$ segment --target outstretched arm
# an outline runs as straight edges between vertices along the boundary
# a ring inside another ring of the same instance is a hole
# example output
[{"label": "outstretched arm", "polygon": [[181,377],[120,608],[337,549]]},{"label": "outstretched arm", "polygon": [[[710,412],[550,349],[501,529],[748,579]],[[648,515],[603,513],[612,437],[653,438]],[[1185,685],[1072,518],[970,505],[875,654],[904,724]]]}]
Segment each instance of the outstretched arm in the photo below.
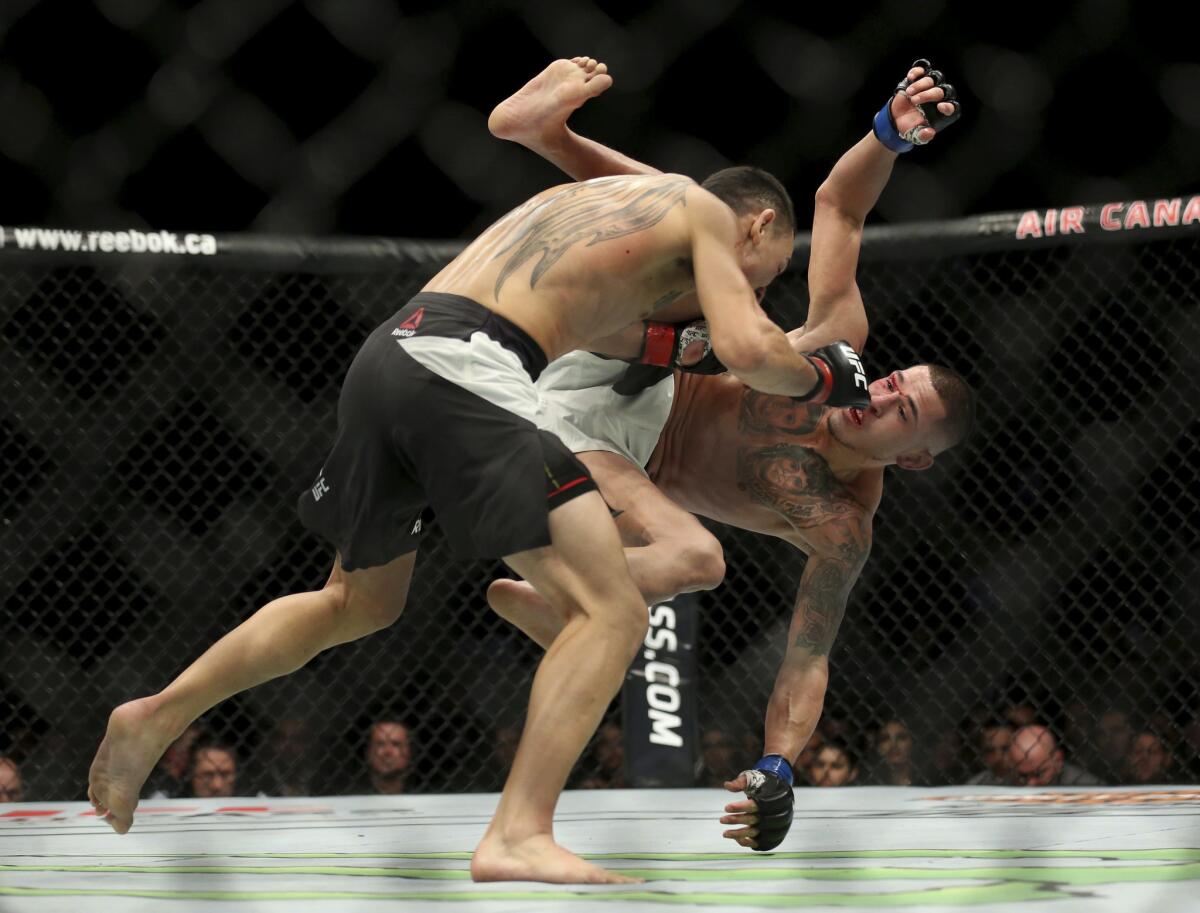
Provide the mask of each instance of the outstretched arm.
[{"label": "outstretched arm", "polygon": [[[873,130],[841,157],[816,193],[808,275],[810,302],[805,326],[788,334],[798,351],[807,351],[838,339],[846,339],[858,350],[865,345],[869,323],[856,281],[856,274],[864,222],[890,178],[898,153],[889,148]],[[937,134],[918,105],[926,104],[930,113],[936,104],[934,119],[941,124],[956,113],[958,103],[944,100],[954,97],[954,91],[935,70],[927,74],[926,67],[914,64],[907,74],[908,86],[891,97],[890,110],[898,134],[916,130],[915,138],[926,144]]]},{"label": "outstretched arm", "polygon": [[[801,579],[788,636],[788,646],[768,704],[765,722],[764,757],[757,770],[782,770],[790,782],[791,767],[807,743],[820,718],[829,678],[828,656],[844,614],[847,599],[869,556],[871,540],[871,518],[850,514],[825,523],[818,537],[808,530],[803,542],[822,541],[822,550],[811,553]],[[761,801],[752,798],[728,804],[721,823],[739,825],[725,832],[724,836],[744,846],[760,848],[764,837],[772,841],[768,849],[782,841],[791,822],[791,782],[784,795],[775,798],[776,804],[787,804],[787,815],[778,814],[771,833],[763,828]],[[731,791],[747,790],[748,776],[746,772],[724,785]]]},{"label": "outstretched arm", "polygon": [[849,594],[865,565],[870,549],[869,521],[854,518],[836,521],[838,544],[835,551],[810,555],[801,579],[788,636],[788,646],[766,711],[764,754],[777,754],[792,762],[798,757],[811,736],[820,717],[829,676],[828,656],[841,623]]},{"label": "outstretched arm", "polygon": [[577,181],[606,176],[661,173],[660,171],[573,132],[566,124],[570,115],[588,100],[601,94],[613,83],[605,65],[591,58],[576,57],[569,60],[556,60],[515,94],[499,104],[490,115],[488,123],[490,132],[499,138],[519,143],[553,164]]}]

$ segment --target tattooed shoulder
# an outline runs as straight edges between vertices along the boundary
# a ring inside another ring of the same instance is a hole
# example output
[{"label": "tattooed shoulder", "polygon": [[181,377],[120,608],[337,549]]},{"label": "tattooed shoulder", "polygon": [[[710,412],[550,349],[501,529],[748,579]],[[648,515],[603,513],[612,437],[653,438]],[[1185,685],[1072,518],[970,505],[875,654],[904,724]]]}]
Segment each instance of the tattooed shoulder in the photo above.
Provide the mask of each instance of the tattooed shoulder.
[{"label": "tattooed shoulder", "polygon": [[617,178],[575,184],[556,194],[536,208],[495,257],[508,257],[498,275],[495,287],[496,298],[506,279],[532,258],[540,257],[533,270],[530,282],[531,290],[547,271],[572,247],[578,244],[589,246],[644,231],[658,224],[673,208],[684,203],[684,194],[695,182],[683,176],[665,176],[659,180],[652,181]]},{"label": "tattooed shoulder", "polygon": [[748,388],[743,393],[739,414],[739,430],[743,432],[774,433],[805,435],[815,430],[819,423],[823,412],[822,407],[797,402],[789,397],[767,394]]}]

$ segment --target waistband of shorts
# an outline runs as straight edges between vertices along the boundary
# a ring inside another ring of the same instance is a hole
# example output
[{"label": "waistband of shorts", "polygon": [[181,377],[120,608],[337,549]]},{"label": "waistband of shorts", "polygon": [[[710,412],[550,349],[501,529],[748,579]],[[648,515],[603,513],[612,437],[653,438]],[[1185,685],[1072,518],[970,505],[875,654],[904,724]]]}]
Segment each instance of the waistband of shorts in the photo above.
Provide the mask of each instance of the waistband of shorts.
[{"label": "waistband of shorts", "polygon": [[478,321],[479,330],[517,355],[532,380],[536,381],[548,363],[548,359],[538,343],[524,330],[510,320],[467,297],[454,294],[437,292],[420,292],[409,300],[405,308],[415,305],[428,307],[442,311],[456,312],[473,321]]}]

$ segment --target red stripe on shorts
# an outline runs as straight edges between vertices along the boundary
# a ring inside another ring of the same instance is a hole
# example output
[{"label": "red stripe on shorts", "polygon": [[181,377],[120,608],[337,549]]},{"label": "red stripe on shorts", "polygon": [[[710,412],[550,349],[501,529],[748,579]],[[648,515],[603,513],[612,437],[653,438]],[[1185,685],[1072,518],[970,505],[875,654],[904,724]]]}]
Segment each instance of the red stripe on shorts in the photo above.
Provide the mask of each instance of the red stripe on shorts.
[{"label": "red stripe on shorts", "polygon": [[561,486],[548,494],[547,499],[553,498],[554,496],[589,480],[590,476],[583,476]]}]

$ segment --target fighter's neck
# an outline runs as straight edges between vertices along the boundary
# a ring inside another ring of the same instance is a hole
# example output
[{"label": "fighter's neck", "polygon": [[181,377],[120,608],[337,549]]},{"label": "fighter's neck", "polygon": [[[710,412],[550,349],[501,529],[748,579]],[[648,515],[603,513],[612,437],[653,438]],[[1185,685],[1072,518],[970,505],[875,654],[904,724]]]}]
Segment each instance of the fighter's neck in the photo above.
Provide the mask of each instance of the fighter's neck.
[{"label": "fighter's neck", "polygon": [[837,479],[846,484],[854,482],[864,471],[882,468],[880,463],[869,456],[848,446],[838,439],[832,425],[836,410],[826,409],[813,432],[803,442],[804,446],[821,456]]}]

